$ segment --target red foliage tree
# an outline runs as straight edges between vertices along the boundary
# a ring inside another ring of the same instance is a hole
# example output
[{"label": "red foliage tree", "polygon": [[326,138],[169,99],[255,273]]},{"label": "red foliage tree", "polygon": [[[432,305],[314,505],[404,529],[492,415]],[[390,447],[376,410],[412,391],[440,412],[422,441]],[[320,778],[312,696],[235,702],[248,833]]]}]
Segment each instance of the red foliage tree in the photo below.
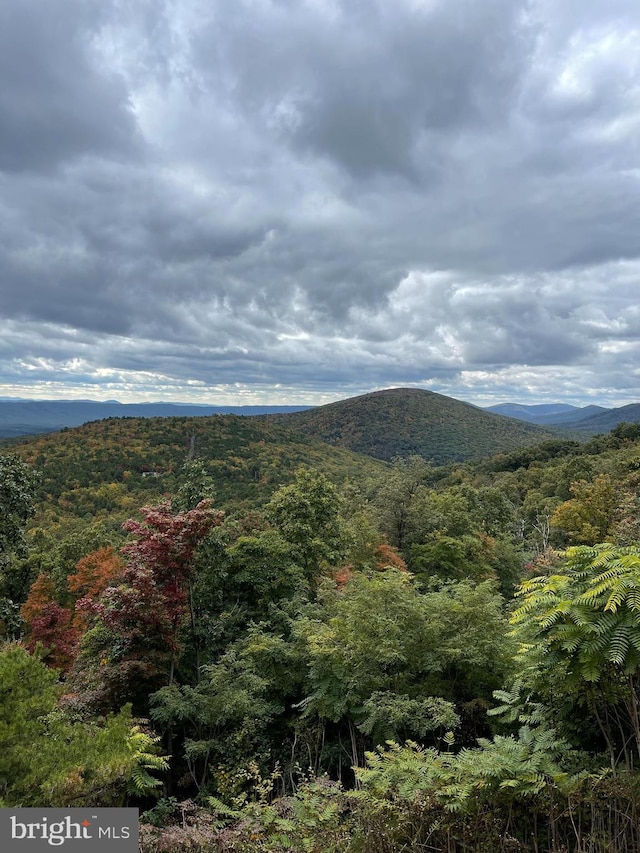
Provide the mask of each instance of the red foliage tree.
[{"label": "red foliage tree", "polygon": [[176,658],[180,647],[179,633],[189,614],[189,591],[194,569],[194,551],[212,529],[222,521],[223,513],[213,509],[209,501],[202,501],[193,510],[173,514],[170,503],[165,502],[155,507],[142,507],[143,521],[129,520],[122,526],[136,538],[121,549],[126,560],[121,583],[107,587],[96,604],[85,598],[78,606],[91,611],[113,639],[117,637],[117,651],[105,649],[100,650],[104,679],[119,682],[119,692],[130,687],[134,679],[145,681],[155,679],[169,668],[168,681],[172,681]]}]

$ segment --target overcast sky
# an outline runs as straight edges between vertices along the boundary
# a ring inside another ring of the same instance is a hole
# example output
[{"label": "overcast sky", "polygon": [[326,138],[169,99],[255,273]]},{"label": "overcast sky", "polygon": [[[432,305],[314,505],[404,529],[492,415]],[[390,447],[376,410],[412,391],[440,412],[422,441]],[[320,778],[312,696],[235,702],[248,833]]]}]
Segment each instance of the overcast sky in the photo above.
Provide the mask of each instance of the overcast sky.
[{"label": "overcast sky", "polygon": [[219,0],[3,0],[0,4],[0,396],[247,403],[322,403],[385,387],[418,386],[484,405],[504,401],[621,404],[640,401],[640,5],[637,0]]}]

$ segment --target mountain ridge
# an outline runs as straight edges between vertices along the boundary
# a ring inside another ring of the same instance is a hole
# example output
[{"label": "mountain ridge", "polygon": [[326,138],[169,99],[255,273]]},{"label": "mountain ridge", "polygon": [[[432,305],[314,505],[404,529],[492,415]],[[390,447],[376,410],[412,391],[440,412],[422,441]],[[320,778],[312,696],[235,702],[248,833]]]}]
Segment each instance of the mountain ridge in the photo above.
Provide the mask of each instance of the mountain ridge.
[{"label": "mountain ridge", "polygon": [[262,417],[322,440],[330,444],[387,461],[398,456],[420,455],[439,464],[476,458],[542,441],[557,434],[538,426],[488,412],[477,406],[428,390],[412,388],[395,388],[381,390],[294,413],[266,415]]},{"label": "mountain ridge", "polygon": [[[400,387],[375,391],[320,406],[286,405],[213,406],[209,404],[161,402],[121,403],[117,401],[0,399],[0,439],[54,432],[109,418],[204,417],[223,415],[284,418],[282,424],[305,432],[328,443],[388,461],[392,456],[422,455],[439,464],[487,455],[562,434],[578,438],[609,431],[622,422],[640,423],[640,403],[612,409],[592,405],[579,407],[561,403],[537,404],[506,403],[482,407],[425,389]],[[524,425],[544,430],[538,433],[522,430]],[[403,406],[412,422],[403,424]],[[484,421],[479,415],[500,420]]]},{"label": "mountain ridge", "polygon": [[592,405],[581,407],[561,403],[537,404],[504,403],[482,408],[488,411],[531,423],[547,426],[556,426],[567,425],[572,426],[593,415],[612,411],[604,407]]},{"label": "mountain ridge", "polygon": [[252,416],[270,413],[300,411],[305,406],[213,406],[205,404],[192,404],[157,402],[123,403],[116,401],[66,400],[13,400],[0,400],[0,437],[14,437],[52,432],[114,417],[204,417],[217,414],[230,414]]},{"label": "mountain ridge", "polygon": [[577,422],[566,424],[567,427],[576,430],[585,432],[585,434],[592,435],[609,432],[621,423],[636,423],[640,422],[640,403],[633,403],[594,414]]}]

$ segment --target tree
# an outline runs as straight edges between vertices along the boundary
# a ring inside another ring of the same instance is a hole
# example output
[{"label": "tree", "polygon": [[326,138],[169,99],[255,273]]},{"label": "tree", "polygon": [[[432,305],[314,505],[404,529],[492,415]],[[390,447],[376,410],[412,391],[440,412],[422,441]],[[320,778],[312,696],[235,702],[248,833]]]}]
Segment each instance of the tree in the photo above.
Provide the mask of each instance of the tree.
[{"label": "tree", "polygon": [[177,510],[185,512],[195,508],[200,502],[206,500],[212,502],[216,499],[215,483],[213,478],[202,460],[196,459],[186,461],[181,471],[181,480],[174,505]]},{"label": "tree", "polygon": [[128,792],[148,796],[159,783],[147,771],[166,768],[166,761],[157,755],[153,738],[136,727],[128,708],[103,720],[79,722],[57,705],[61,690],[56,673],[16,643],[0,646],[0,803],[4,806],[44,806],[123,805]]},{"label": "tree", "polygon": [[[291,646],[281,639],[253,626],[243,638],[230,645],[216,663],[203,666],[203,676],[196,686],[172,684],[159,689],[151,698],[151,717],[156,723],[176,732],[177,739],[184,743],[183,758],[186,772],[200,793],[216,784],[215,776],[242,775],[237,770],[269,755],[270,741],[267,728],[284,710],[281,698],[291,679],[292,663]],[[267,768],[274,763],[266,761]]]},{"label": "tree", "polygon": [[406,459],[395,459],[392,470],[381,479],[374,501],[375,505],[378,509],[380,527],[392,545],[402,551],[406,547],[408,538],[413,532],[416,515],[416,500],[423,492],[432,470],[431,464],[419,456],[413,456]]},{"label": "tree", "polygon": [[415,544],[411,546],[409,557],[409,568],[423,586],[427,586],[431,578],[437,577],[443,580],[460,580],[466,577],[475,580],[483,580],[495,577],[495,572],[489,561],[486,544],[480,537],[468,535],[455,538],[442,535],[422,544]]},{"label": "tree", "polygon": [[72,613],[70,609],[62,606],[56,601],[54,585],[50,575],[40,574],[32,586],[28,597],[21,609],[21,615],[27,627],[26,647],[33,653],[41,646],[41,654],[48,664],[57,669],[65,670],[69,668],[74,657],[79,636],[79,631],[71,625]]},{"label": "tree", "polygon": [[241,536],[227,550],[229,579],[227,592],[231,599],[244,608],[246,621],[253,620],[257,622],[268,619],[270,605],[285,599],[289,599],[299,594],[308,593],[308,585],[303,569],[296,560],[289,543],[277,531],[267,530],[252,536]]},{"label": "tree", "polygon": [[68,576],[65,595],[61,596],[51,573],[41,573],[31,587],[29,594],[20,612],[27,629],[26,647],[32,652],[40,645],[43,658],[49,665],[65,671],[69,669],[76,655],[78,641],[90,624],[89,614],[106,588],[122,578],[123,562],[110,546],[88,554],[79,561],[75,572]]},{"label": "tree", "polygon": [[6,562],[11,552],[23,545],[23,536],[27,521],[34,511],[34,494],[38,478],[32,469],[15,456],[0,456],[0,569]]},{"label": "tree", "polygon": [[190,592],[195,563],[196,549],[213,527],[221,523],[223,514],[213,509],[208,501],[202,501],[193,509],[175,514],[168,502],[140,510],[144,521],[129,519],[123,526],[135,538],[121,549],[126,561],[121,583],[106,588],[97,603],[84,599],[84,605],[96,620],[85,636],[76,676],[82,678],[82,671],[92,662],[87,673],[94,676],[96,688],[116,704],[134,697],[144,702],[151,686],[159,687],[163,680],[173,681],[180,645],[180,633],[186,622],[193,621]]},{"label": "tree", "polygon": [[448,703],[490,698],[491,691],[500,685],[509,661],[510,644],[505,639],[507,624],[501,612],[502,600],[490,583],[476,585],[468,581],[444,585],[441,589],[422,595],[404,572],[389,570],[370,575],[354,574],[341,591],[328,590],[321,599],[318,616],[303,615],[293,629],[307,650],[309,694],[303,705],[307,712],[336,723],[342,721],[350,728],[353,763],[360,763],[354,728],[384,738],[389,721],[396,719],[396,734],[419,736],[431,725],[431,730],[451,726],[453,709]]},{"label": "tree", "polygon": [[[74,572],[67,577],[67,586],[70,594],[74,597],[75,601],[82,600],[97,601],[106,589],[122,579],[124,564],[122,559],[110,545],[96,550],[83,557],[78,563]],[[78,625],[86,627],[84,620],[78,617]]]},{"label": "tree", "polygon": [[[25,587],[24,572],[15,573],[11,571],[11,558],[24,547],[24,533],[28,520],[34,512],[34,496],[38,478],[33,470],[14,455],[0,455],[0,637],[14,637],[19,635],[20,623],[18,612],[21,600],[19,596],[24,593],[21,588]],[[27,587],[33,576],[27,571]]]},{"label": "tree", "polygon": [[422,489],[416,497],[410,517],[410,526],[411,534],[408,538],[411,544],[424,542],[438,536],[458,537],[477,533],[483,529],[476,505],[478,492],[467,484],[461,484],[442,490]]},{"label": "tree", "polygon": [[520,533],[522,544],[532,555],[536,559],[547,552],[550,546],[551,536],[551,518],[554,510],[558,504],[558,499],[549,497],[542,494],[538,490],[531,489],[526,496],[520,509]]},{"label": "tree", "polygon": [[573,497],[556,508],[550,521],[551,525],[564,531],[572,544],[593,545],[606,540],[615,518],[618,504],[615,486],[608,474],[601,474],[592,482],[582,480],[572,483],[570,490]]},{"label": "tree", "polygon": [[308,581],[316,582],[324,564],[334,565],[344,553],[344,545],[340,519],[340,497],[335,487],[322,473],[302,467],[297,470],[294,482],[279,489],[273,496],[265,508],[266,517],[277,529],[285,541],[290,544],[293,556],[303,568]]},{"label": "tree", "polygon": [[629,765],[633,764],[630,747],[640,756],[640,549],[601,544],[593,547],[576,547],[568,550],[566,571],[546,577],[538,577],[524,583],[518,593],[519,605],[513,614],[514,634],[520,645],[518,676],[522,691],[530,697],[528,703],[542,703],[556,719],[564,719],[565,728],[583,741],[591,722],[595,720],[609,752],[612,767],[622,760]]}]

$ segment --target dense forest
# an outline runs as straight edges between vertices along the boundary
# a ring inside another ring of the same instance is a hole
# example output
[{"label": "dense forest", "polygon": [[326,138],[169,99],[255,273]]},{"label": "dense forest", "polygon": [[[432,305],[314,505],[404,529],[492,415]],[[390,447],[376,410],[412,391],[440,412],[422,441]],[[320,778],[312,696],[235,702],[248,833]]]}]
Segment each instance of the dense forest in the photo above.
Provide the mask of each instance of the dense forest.
[{"label": "dense forest", "polygon": [[277,419],[216,418],[114,419],[4,444],[0,457],[0,806],[133,805],[142,815],[141,848],[145,852],[383,853],[433,851],[636,851],[640,846],[640,425],[625,424],[585,442],[559,436],[523,447],[521,437],[495,455],[438,465],[432,454],[397,455],[388,462],[315,440]]},{"label": "dense forest", "polygon": [[419,455],[436,464],[475,459],[501,451],[535,443],[553,436],[553,429],[498,415],[444,395],[420,389],[395,388],[371,393],[294,413],[264,415],[264,420],[294,429],[309,437],[318,438],[329,444],[387,461],[399,456]]}]

